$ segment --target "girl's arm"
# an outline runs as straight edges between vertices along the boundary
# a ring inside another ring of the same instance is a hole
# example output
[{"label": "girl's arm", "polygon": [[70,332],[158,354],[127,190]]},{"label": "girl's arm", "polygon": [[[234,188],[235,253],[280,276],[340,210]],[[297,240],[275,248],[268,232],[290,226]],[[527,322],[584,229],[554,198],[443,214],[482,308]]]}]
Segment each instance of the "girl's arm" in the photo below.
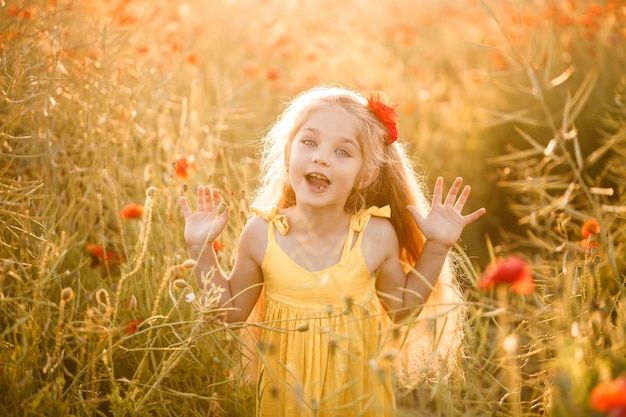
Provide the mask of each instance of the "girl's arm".
[{"label": "girl's arm", "polygon": [[220,266],[212,243],[221,234],[229,219],[229,208],[223,204],[218,190],[213,190],[208,186],[199,186],[197,190],[197,211],[193,213],[186,198],[181,197],[180,202],[182,211],[185,217],[185,229],[184,236],[187,244],[190,257],[196,261],[195,274],[200,289],[204,286],[203,275],[209,275],[213,272],[212,281],[215,285],[224,288],[220,301],[220,306],[233,308],[227,312],[226,321],[231,322],[245,321],[257,300],[261,291],[262,275],[260,266],[258,245],[251,244],[264,236],[262,219],[253,219],[246,224],[239,239],[234,266],[229,279]]},{"label": "girl's arm", "polygon": [[381,279],[377,282],[377,287],[385,304],[395,320],[400,320],[411,312],[415,307],[423,304],[430,294],[441,272],[451,247],[458,241],[465,226],[481,217],[486,212],[483,207],[467,215],[462,215],[462,211],[471,191],[470,186],[465,186],[459,196],[463,178],[457,178],[454,182],[447,195],[445,201],[442,201],[443,187],[443,180],[440,176],[436,181],[431,209],[427,216],[422,216],[416,208],[412,206],[407,207],[426,239],[418,261],[406,275],[399,260],[399,245],[394,231],[385,241],[390,242],[388,253],[380,268]]}]

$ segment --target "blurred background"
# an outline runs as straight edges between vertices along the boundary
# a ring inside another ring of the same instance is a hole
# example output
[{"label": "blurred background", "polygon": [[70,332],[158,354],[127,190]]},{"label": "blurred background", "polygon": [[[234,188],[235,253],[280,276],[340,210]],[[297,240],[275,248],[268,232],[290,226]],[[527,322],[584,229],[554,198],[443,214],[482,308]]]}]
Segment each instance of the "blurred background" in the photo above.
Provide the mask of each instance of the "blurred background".
[{"label": "blurred background", "polygon": [[[465,283],[469,294],[481,298],[479,319],[487,302],[474,293],[478,276],[494,256],[520,252],[532,262],[542,293],[516,306],[521,317],[537,317],[536,330],[514,330],[535,368],[525,374],[521,400],[527,415],[558,408],[545,388],[555,374],[553,334],[572,339],[572,322],[553,324],[552,303],[564,293],[558,277],[578,274],[567,284],[576,286],[583,271],[619,299],[623,277],[626,154],[625,131],[626,6],[619,0],[530,0],[526,1],[452,0],[191,0],[187,1],[143,0],[8,0],[0,2],[0,254],[3,263],[0,284],[0,393],[17,392],[0,407],[8,415],[25,415],[45,408],[52,415],[68,415],[75,405],[87,414],[139,415],[159,411],[157,397],[169,405],[187,397],[186,411],[247,415],[232,392],[231,340],[203,327],[199,334],[194,322],[210,316],[210,305],[195,305],[193,312],[182,308],[194,282],[180,264],[187,256],[177,198],[208,182],[224,190],[237,214],[216,248],[225,267],[229,268],[258,170],[258,140],[295,94],[319,84],[334,84],[366,92],[382,89],[398,107],[400,141],[406,144],[432,187],[439,174],[449,182],[460,175],[474,188],[466,212],[485,206],[488,213],[465,230],[461,243],[474,269]],[[461,410],[435,408],[445,415],[483,415],[496,409],[503,396],[488,379],[504,368],[480,369],[490,338],[475,321],[479,349],[468,363],[475,388],[465,387],[464,395],[474,401]],[[579,228],[591,217],[599,219],[600,253],[591,264]],[[580,381],[566,371],[563,386],[579,387],[582,399],[610,365]],[[610,318],[620,309],[600,296],[579,307],[557,305],[576,315],[601,305]],[[563,397],[562,410],[586,409],[574,395]],[[212,383],[195,376],[198,363],[206,364]],[[579,357],[575,350],[563,349],[565,363]],[[615,348],[594,342],[590,351]],[[417,400],[434,397],[424,392],[414,395]],[[189,399],[183,392],[203,392]],[[249,391],[234,383],[242,396]],[[211,318],[208,329],[220,328]]]}]

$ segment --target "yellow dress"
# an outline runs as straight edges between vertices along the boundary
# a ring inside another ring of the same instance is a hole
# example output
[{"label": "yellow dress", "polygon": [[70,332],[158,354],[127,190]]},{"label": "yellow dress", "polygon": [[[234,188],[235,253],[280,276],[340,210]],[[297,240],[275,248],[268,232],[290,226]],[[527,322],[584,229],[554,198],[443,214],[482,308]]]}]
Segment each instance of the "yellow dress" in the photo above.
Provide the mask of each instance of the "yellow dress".
[{"label": "yellow dress", "polygon": [[389,207],[379,208],[373,207],[352,216],[349,231],[339,263],[324,270],[311,272],[294,262],[275,241],[275,229],[286,235],[288,228],[285,217],[273,210],[269,213],[256,212],[268,220],[268,246],[262,265],[265,289],[261,302],[264,313],[257,342],[259,357],[257,396],[259,416],[281,417],[316,416],[392,416],[395,404],[390,365],[384,349],[387,336],[385,313],[376,294],[374,277],[369,274],[360,246],[364,230],[371,216],[390,217]]}]

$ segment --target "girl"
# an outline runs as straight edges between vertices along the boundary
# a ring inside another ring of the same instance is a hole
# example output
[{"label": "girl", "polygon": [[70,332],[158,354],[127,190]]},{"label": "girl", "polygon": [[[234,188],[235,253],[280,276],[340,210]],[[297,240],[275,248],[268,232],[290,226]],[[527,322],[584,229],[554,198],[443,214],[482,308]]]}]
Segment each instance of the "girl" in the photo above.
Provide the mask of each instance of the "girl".
[{"label": "girl", "polygon": [[[220,304],[228,308],[227,322],[262,321],[257,341],[260,356],[258,374],[258,416],[370,416],[392,415],[395,408],[391,366],[396,351],[389,349],[389,335],[419,336],[405,340],[402,349],[412,359],[401,363],[406,379],[417,371],[404,365],[426,359],[449,361],[449,351],[458,346],[462,300],[452,273],[451,250],[465,226],[479,218],[486,211],[482,208],[466,216],[461,213],[471,190],[457,177],[443,201],[443,180],[437,179],[430,208],[418,178],[402,146],[397,143],[396,114],[382,93],[366,98],[353,91],[337,88],[317,87],[295,98],[264,138],[260,185],[252,204],[255,213],[242,230],[230,277],[222,271],[211,244],[226,226],[230,215],[217,190],[203,185],[197,189],[197,210],[194,214],[184,196],[180,203],[186,220],[185,237],[191,257],[197,260],[196,275],[200,284],[204,286],[204,276],[213,270],[213,284],[224,288]],[[427,315],[439,321],[436,331],[389,332],[391,322],[414,324]]]}]

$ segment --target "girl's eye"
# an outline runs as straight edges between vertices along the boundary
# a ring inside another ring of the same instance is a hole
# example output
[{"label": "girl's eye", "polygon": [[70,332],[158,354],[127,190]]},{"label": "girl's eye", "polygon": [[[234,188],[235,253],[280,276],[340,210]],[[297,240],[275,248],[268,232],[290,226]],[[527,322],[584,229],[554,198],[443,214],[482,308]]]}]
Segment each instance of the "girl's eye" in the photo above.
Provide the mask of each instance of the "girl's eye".
[{"label": "girl's eye", "polygon": [[339,155],[345,157],[349,157],[352,155],[349,152],[343,149],[339,149],[335,152]]},{"label": "girl's eye", "polygon": [[302,143],[308,146],[314,146],[315,144],[315,142],[311,139],[304,139],[303,138]]}]

